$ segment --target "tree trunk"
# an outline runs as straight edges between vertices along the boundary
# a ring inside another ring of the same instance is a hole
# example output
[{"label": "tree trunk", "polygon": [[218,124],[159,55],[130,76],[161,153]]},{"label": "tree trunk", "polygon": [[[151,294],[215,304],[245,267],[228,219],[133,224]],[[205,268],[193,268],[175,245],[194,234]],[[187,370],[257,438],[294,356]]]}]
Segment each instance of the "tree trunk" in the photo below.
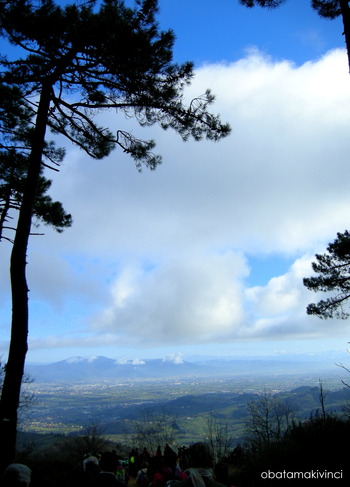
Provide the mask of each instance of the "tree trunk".
[{"label": "tree trunk", "polygon": [[347,51],[349,70],[350,72],[350,11],[349,4],[348,0],[340,0],[340,4],[343,23],[345,40]]},{"label": "tree trunk", "polygon": [[7,465],[14,461],[16,450],[17,422],[17,414],[26,355],[28,347],[28,290],[26,278],[26,261],[28,242],[30,233],[33,210],[38,182],[41,171],[41,164],[50,102],[51,86],[42,86],[29,160],[28,173],[23,195],[11,257],[10,270],[12,301],[12,318],[10,343],[0,404],[0,474]]},{"label": "tree trunk", "polygon": [[4,194],[3,202],[4,200],[2,211],[1,209],[0,222],[0,243],[3,237],[3,233],[5,228],[5,224],[8,218],[8,214],[11,206],[11,189],[10,185],[9,185],[5,195]]}]

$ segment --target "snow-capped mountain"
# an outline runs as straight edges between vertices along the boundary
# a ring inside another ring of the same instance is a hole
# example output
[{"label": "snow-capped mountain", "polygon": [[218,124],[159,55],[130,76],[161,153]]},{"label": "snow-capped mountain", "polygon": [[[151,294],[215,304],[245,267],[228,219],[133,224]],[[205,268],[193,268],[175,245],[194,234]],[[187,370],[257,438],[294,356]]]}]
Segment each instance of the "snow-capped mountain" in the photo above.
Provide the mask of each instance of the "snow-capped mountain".
[{"label": "snow-capped mountain", "polygon": [[136,378],[160,378],[176,376],[187,376],[196,375],[196,370],[202,367],[195,364],[179,360],[163,359],[139,360],[113,359],[101,356],[94,357],[71,357],[65,360],[50,364],[42,365],[28,365],[27,370],[31,377],[38,381],[54,381],[67,380],[71,381],[84,380],[96,380]]},{"label": "snow-capped mountain", "polygon": [[184,378],[197,377],[244,376],[297,374],[314,372],[331,371],[337,372],[334,357],[324,355],[312,357],[306,355],[282,357],[216,358],[186,361],[179,354],[161,359],[137,359],[131,360],[122,358],[114,359],[101,356],[85,357],[76,356],[54,363],[42,365],[27,365],[27,372],[36,382],[73,381],[96,381],[126,379]]}]

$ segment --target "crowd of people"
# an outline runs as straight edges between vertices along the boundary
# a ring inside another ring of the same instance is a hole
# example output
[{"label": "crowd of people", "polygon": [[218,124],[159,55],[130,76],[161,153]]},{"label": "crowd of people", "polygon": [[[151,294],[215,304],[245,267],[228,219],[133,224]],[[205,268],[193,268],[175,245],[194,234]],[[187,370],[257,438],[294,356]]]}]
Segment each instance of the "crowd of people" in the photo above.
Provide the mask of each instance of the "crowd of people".
[{"label": "crowd of people", "polygon": [[[225,468],[214,467],[213,456],[207,443],[198,442],[188,447],[183,447],[175,451],[167,444],[162,452],[160,445],[153,455],[144,448],[141,452],[137,449],[132,449],[127,459],[117,455],[117,451],[105,451],[99,454],[86,454],[82,463],[82,471],[78,487],[107,487],[111,486],[122,487],[176,487],[198,487],[227,487]],[[1,483],[5,487],[27,487],[31,486],[32,471],[26,465],[17,463],[9,466],[6,470]],[[41,485],[33,481],[33,485]]]},{"label": "crowd of people", "polygon": [[[131,451],[127,460],[118,457],[116,452],[104,452],[100,459],[92,455],[87,456],[84,460],[85,485],[90,485],[98,487],[111,486],[124,487],[132,482],[138,487],[174,487],[174,483],[178,487],[225,487],[224,478],[216,478],[212,453],[206,443],[198,442],[187,448],[183,447],[176,452],[167,444],[162,453],[160,445],[153,456],[144,448],[140,453],[137,448]],[[222,470],[218,470],[219,475],[225,475]]]}]

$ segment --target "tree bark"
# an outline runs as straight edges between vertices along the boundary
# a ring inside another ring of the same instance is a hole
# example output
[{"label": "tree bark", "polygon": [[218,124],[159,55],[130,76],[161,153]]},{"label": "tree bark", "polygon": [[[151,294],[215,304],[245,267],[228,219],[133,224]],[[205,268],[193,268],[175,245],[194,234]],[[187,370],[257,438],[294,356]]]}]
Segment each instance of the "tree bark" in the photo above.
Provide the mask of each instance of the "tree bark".
[{"label": "tree bark", "polygon": [[36,192],[40,174],[47,122],[51,97],[51,85],[43,85],[41,91],[33,137],[26,182],[23,195],[11,257],[10,271],[12,300],[12,318],[10,343],[0,404],[0,476],[5,467],[15,460],[17,429],[17,415],[26,355],[28,347],[28,323],[29,319],[28,306],[28,289],[26,277],[26,258]]},{"label": "tree bark", "polygon": [[4,201],[3,206],[0,217],[0,243],[4,235],[3,234],[4,230],[11,204],[11,188],[9,187],[4,196],[3,201]]},{"label": "tree bark", "polygon": [[345,41],[347,52],[349,68],[349,72],[350,70],[350,14],[349,1],[347,0],[340,0],[341,13],[343,22],[344,30]]}]

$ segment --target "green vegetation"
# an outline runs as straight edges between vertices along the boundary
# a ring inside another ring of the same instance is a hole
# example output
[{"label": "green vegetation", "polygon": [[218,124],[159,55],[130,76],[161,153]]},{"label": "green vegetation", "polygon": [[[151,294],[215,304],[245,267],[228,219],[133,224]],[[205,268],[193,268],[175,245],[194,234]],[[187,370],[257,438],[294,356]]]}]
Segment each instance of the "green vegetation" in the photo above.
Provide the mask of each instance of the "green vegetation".
[{"label": "green vegetation", "polygon": [[[147,438],[147,446],[153,454],[157,444],[169,442],[175,450],[181,445],[206,440],[225,454],[216,454],[217,460],[221,458],[228,473],[226,485],[240,487],[271,485],[271,480],[266,475],[286,476],[278,485],[310,485],[310,475],[328,475],[335,473],[342,476],[335,485],[343,485],[349,478],[347,451],[342,440],[350,434],[349,408],[350,389],[324,390],[322,384],[298,387],[290,391],[285,390],[273,393],[259,392],[240,393],[236,391],[227,391],[229,384],[224,384],[226,392],[215,390],[214,382],[205,385],[213,391],[206,393],[204,382],[194,395],[193,383],[177,383],[177,397],[169,398],[169,393],[175,394],[170,381],[166,384],[159,382],[145,385],[137,384],[133,398],[131,384],[126,385],[122,403],[116,404],[117,394],[111,395],[102,387],[99,395],[96,387],[82,396],[81,391],[64,390],[60,385],[61,397],[45,394],[38,406],[38,411],[44,410],[57,420],[55,405],[66,417],[66,423],[61,425],[61,434],[53,434],[60,429],[46,423],[46,431],[52,430],[50,434],[40,434],[32,432],[21,433],[20,438],[18,460],[27,463],[38,477],[45,480],[45,485],[55,487],[59,485],[79,485],[83,455],[88,451],[94,452],[109,449],[116,449],[122,458],[127,459],[131,449],[135,447],[142,449]],[[278,427],[278,433],[265,436],[247,436],[247,422],[250,417],[249,404],[256,404],[256,434],[262,428],[274,433]],[[76,425],[77,430],[72,433],[73,422],[69,418],[77,419],[79,411],[84,411],[84,407],[90,408],[90,413],[84,421],[100,419],[98,426],[82,427],[82,421]],[[160,400],[151,402],[151,390],[156,387],[159,392]],[[287,412],[294,411],[289,422],[282,424],[281,417]],[[303,480],[290,477],[296,472],[306,476]],[[123,426],[129,428],[129,432],[115,431]],[[238,440],[243,447],[237,449]],[[193,394],[185,394],[188,389]]]},{"label": "green vegetation", "polygon": [[348,454],[344,444],[340,439],[348,436],[350,432],[350,424],[349,420],[328,416],[324,419],[319,418],[310,419],[293,425],[280,440],[265,444],[256,450],[246,450],[243,458],[240,464],[236,466],[233,476],[235,484],[241,487],[255,486],[274,485],[278,479],[277,485],[310,485],[310,480],[315,480],[311,485],[316,485],[323,480],[326,485],[348,485],[350,472],[348,466]]},{"label": "green vegetation", "polygon": [[322,319],[333,318],[345,319],[349,317],[349,313],[345,307],[350,296],[350,276],[349,272],[350,256],[350,235],[347,230],[343,233],[338,233],[336,239],[328,245],[326,254],[315,254],[316,262],[312,262],[312,268],[316,275],[303,280],[305,286],[310,290],[317,292],[322,291],[332,295],[325,300],[321,299],[318,303],[312,303],[308,305],[307,310],[308,314],[317,316]]},{"label": "green vegetation", "polygon": [[[195,440],[202,439],[206,434],[206,422],[208,417],[212,417],[221,423],[229,425],[229,434],[233,439],[233,443],[242,442],[245,435],[244,424],[247,413],[247,405],[256,400],[267,390],[271,390],[274,396],[288,404],[298,418],[305,419],[318,414],[321,408],[318,378],[315,376],[306,381],[304,386],[294,387],[301,382],[297,378],[271,379],[270,388],[267,388],[268,378],[260,378],[250,383],[247,391],[245,380],[231,379],[144,381],[86,385],[87,384],[70,385],[38,384],[34,383],[25,385],[35,396],[35,400],[22,426],[22,430],[29,432],[73,434],[80,432],[90,424],[98,424],[107,436],[115,441],[131,443],[134,431],[134,424],[144,416],[146,411],[151,409],[154,416],[166,415],[176,420],[176,443],[181,444],[188,444]],[[326,381],[325,404],[327,413],[341,413],[350,396],[349,388],[339,388],[340,380],[331,379]]]},{"label": "green vegetation", "polygon": [[[323,479],[326,485],[348,485],[350,471],[348,467],[348,452],[340,438],[347,438],[350,433],[350,421],[345,419],[328,416],[324,418],[313,418],[293,425],[280,440],[263,444],[258,448],[252,448],[249,444],[241,449],[231,449],[222,463],[227,468],[228,476],[225,482],[227,486],[243,487],[281,485],[310,485],[311,476],[328,475],[328,479]],[[80,438],[51,435],[46,435],[46,442],[41,444],[41,448],[35,447],[35,440],[39,438],[32,434],[32,443],[27,442],[27,447],[18,458],[32,468],[34,481],[39,479],[45,484],[32,484],[51,487],[80,485],[83,455],[91,445],[91,435],[82,434]],[[99,445],[100,451],[111,449],[115,449],[122,458],[127,459],[131,448],[125,448],[119,444],[111,443],[106,439]],[[268,479],[268,475],[275,475],[275,483]],[[342,475],[336,481],[329,475]],[[135,479],[131,478],[129,485],[134,486]],[[316,479],[311,485],[319,485]]]}]

